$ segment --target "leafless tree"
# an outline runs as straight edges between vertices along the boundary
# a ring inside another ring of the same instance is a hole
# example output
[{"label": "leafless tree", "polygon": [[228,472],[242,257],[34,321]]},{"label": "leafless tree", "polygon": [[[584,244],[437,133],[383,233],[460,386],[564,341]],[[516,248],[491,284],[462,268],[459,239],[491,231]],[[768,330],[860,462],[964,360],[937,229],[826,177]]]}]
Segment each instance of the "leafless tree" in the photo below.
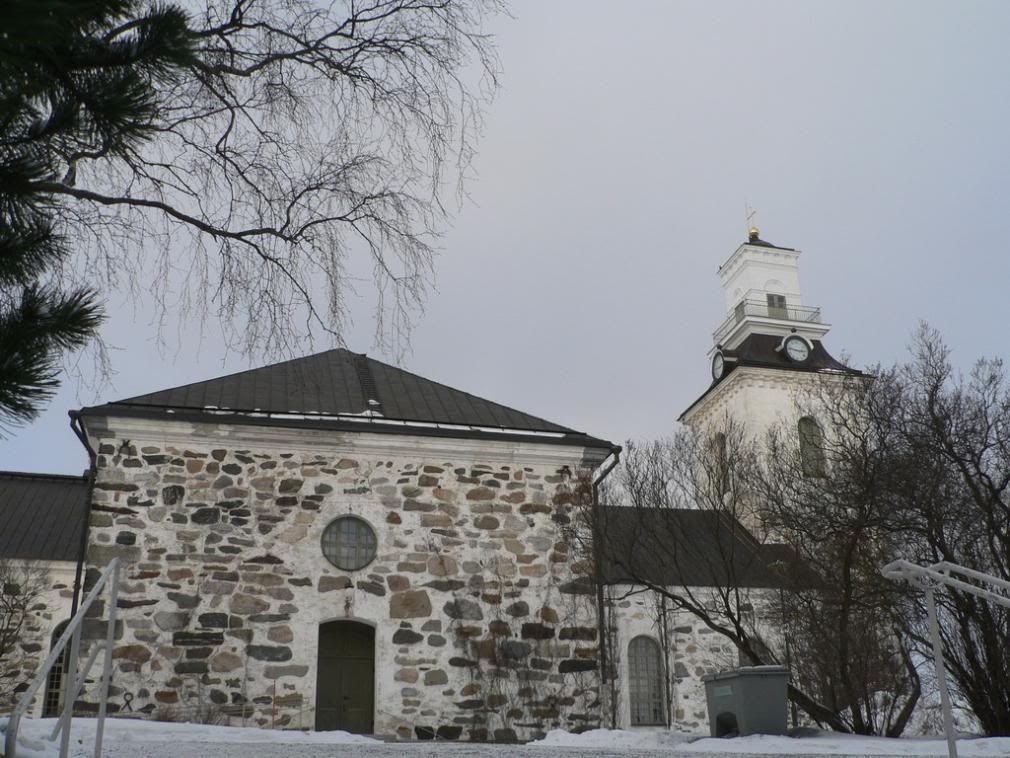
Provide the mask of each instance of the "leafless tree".
[{"label": "leafless tree", "polygon": [[[876,422],[897,427],[906,448],[899,491],[904,499],[903,508],[913,521],[915,538],[906,548],[903,555],[920,563],[949,561],[1010,581],[1010,383],[1001,360],[980,360],[966,376],[959,375],[951,364],[950,351],[937,332],[923,324],[913,343],[911,362],[888,371],[882,378],[901,400],[894,413]],[[959,696],[968,705],[987,735],[1010,735],[1010,613],[997,605],[958,591],[937,592],[945,660]],[[924,652],[928,651],[926,630],[919,627],[914,635]]]},{"label": "leafless tree", "polygon": [[803,575],[785,566],[782,604],[795,675],[800,686],[834,711],[854,733],[899,736],[906,727],[922,691],[908,636],[914,607],[906,592],[881,580],[879,568],[907,545],[909,523],[898,493],[906,462],[899,433],[891,422],[901,401],[889,386],[861,376],[829,375],[812,379],[799,402],[799,424],[772,428],[763,444],[764,464],[752,483],[764,526],[803,564],[816,568],[819,580],[814,586],[795,580]]},{"label": "leafless tree", "polygon": [[[752,666],[786,662],[780,635],[767,634],[768,608],[776,606],[778,595],[774,588],[786,586],[768,567],[770,554],[743,522],[752,525],[757,534],[761,514],[752,495],[761,476],[761,447],[737,422],[727,419],[721,432],[707,436],[686,428],[671,438],[643,444],[629,443],[617,473],[617,489],[612,506],[591,508],[586,516],[599,543],[598,558],[604,565],[601,580],[612,585],[627,585],[630,592],[651,591],[672,611],[687,611],[739,650],[739,658]],[[845,732],[852,729],[837,711],[794,683],[789,686],[789,698],[814,720]],[[791,568],[813,582],[811,573],[798,565]]]},{"label": "leafless tree", "polygon": [[35,667],[40,661],[33,656],[31,645],[41,644],[44,651],[46,641],[42,639],[29,639],[30,633],[36,633],[34,614],[47,588],[48,573],[38,563],[0,558],[0,712],[12,708],[18,695],[23,689],[34,672]]},{"label": "leafless tree", "polygon": [[[916,663],[931,658],[920,593],[884,582],[878,570],[899,555],[923,564],[945,560],[1010,580],[1010,383],[1000,360],[980,360],[965,377],[956,373],[940,335],[924,325],[915,339],[910,362],[871,372],[873,378],[819,377],[798,404],[804,422],[774,429],[765,437],[754,439],[730,419],[724,433],[704,437],[688,429],[670,440],[630,446],[617,478],[620,485],[613,501],[625,507],[596,509],[596,529],[611,581],[617,578],[666,598],[672,608],[686,610],[736,645],[742,659],[756,664],[791,661],[794,677],[789,697],[814,720],[838,730],[897,735],[906,727],[923,689]],[[945,659],[959,695],[988,735],[1010,735],[1010,614],[993,604],[958,591],[938,592]],[[778,587],[778,601],[762,606],[767,620],[778,608],[784,634],[780,639],[754,628],[752,620],[760,599],[755,587]],[[686,517],[663,517],[682,508],[710,514],[692,527]],[[779,579],[753,581],[769,568]]]},{"label": "leafless tree", "polygon": [[[73,273],[104,291],[125,286],[137,302],[155,304],[161,321],[159,335],[189,318],[201,326],[218,319],[230,346],[247,354],[289,353],[318,332],[340,341],[348,314],[346,298],[355,280],[371,276],[377,296],[376,338],[387,348],[400,348],[432,282],[434,243],[451,215],[447,195],[461,198],[482,125],[482,109],[497,87],[498,61],[484,23],[501,6],[498,0],[190,0],[189,26],[197,58],[181,76],[154,82],[159,102],[143,128],[146,140],[110,157],[100,137],[63,156],[65,173],[31,184],[30,191],[45,193],[64,206],[64,231],[83,248]],[[129,35],[138,22],[126,16],[107,36]]]}]

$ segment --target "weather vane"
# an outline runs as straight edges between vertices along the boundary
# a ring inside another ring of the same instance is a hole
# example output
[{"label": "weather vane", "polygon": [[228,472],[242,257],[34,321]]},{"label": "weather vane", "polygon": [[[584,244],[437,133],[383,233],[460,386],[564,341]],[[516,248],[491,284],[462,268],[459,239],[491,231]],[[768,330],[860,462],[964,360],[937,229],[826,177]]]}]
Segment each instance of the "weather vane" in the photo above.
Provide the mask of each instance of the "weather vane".
[{"label": "weather vane", "polygon": [[758,237],[759,231],[753,221],[753,219],[756,214],[756,210],[750,207],[748,203],[745,202],[745,206],[746,222],[748,238]]}]

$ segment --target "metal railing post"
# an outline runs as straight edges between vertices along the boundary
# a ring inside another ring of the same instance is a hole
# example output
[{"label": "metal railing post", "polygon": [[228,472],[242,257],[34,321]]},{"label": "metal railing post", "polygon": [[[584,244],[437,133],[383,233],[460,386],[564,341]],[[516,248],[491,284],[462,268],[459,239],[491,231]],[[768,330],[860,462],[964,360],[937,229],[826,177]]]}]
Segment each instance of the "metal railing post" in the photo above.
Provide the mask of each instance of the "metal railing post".
[{"label": "metal railing post", "polygon": [[95,739],[94,758],[101,758],[104,733],[104,727],[107,710],[108,695],[111,679],[113,649],[115,641],[115,627],[117,611],[119,584],[119,566],[117,565],[113,568],[109,590],[109,603],[108,624],[106,633],[103,668],[101,683],[99,713]]},{"label": "metal railing post", "polygon": [[9,718],[4,743],[4,756],[15,756],[17,735],[19,727],[20,715],[16,709]]},{"label": "metal railing post", "polygon": [[[75,701],[83,690],[88,675],[99,653],[104,653],[105,657],[98,729],[96,733],[96,745],[95,758],[100,758],[101,744],[107,705],[109,683],[111,679],[112,647],[114,640],[120,559],[112,560],[100,575],[57,641],[53,644],[49,654],[10,714],[4,739],[4,755],[8,758],[17,758],[17,740],[22,716],[28,711],[37,692],[47,681],[51,669],[64,656],[65,660],[62,682],[64,701],[56,726],[48,739],[52,741],[60,734],[60,757],[66,758],[69,750],[70,729]],[[101,592],[109,586],[109,623],[105,643],[93,648],[82,671],[78,672],[81,636],[85,618]],[[64,654],[69,645],[69,657]]]},{"label": "metal railing post", "polygon": [[907,582],[926,591],[927,616],[942,707],[945,734],[949,758],[957,758],[956,736],[954,729],[951,698],[950,697],[934,592],[940,587],[961,591],[1010,609],[1010,597],[996,593],[989,589],[953,576],[955,574],[1010,593],[1010,582],[992,575],[944,561],[927,566],[917,565],[905,560],[895,560],[882,568],[881,572],[888,579]]},{"label": "metal railing post", "polygon": [[951,702],[947,682],[946,670],[942,648],[933,587],[929,587],[926,592],[928,621],[933,649],[936,669],[936,675],[939,683],[944,730],[948,748],[949,758],[957,758],[956,736],[954,732]]},{"label": "metal railing post", "polygon": [[68,670],[70,682],[64,693],[64,704],[58,727],[62,730],[60,745],[60,758],[67,758],[69,750],[70,732],[70,723],[72,718],[74,703],[78,697],[80,682],[78,675],[79,654],[82,625],[76,624],[71,643]]}]

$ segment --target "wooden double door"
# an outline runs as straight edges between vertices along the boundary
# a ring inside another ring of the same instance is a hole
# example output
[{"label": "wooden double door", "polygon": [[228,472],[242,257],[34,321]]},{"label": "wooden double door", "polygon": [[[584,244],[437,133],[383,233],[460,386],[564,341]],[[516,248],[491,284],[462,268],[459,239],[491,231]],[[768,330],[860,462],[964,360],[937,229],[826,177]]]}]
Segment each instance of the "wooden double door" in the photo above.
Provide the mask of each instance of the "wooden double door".
[{"label": "wooden double door", "polygon": [[368,625],[351,621],[334,621],[319,625],[316,700],[316,731],[340,730],[361,734],[373,733],[375,629]]}]

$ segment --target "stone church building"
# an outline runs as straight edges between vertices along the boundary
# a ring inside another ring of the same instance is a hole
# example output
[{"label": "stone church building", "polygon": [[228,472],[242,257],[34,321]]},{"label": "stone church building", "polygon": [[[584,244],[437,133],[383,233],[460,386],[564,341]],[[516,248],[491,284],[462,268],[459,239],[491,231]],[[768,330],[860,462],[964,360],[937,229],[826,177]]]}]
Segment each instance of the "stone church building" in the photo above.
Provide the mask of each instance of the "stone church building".
[{"label": "stone church building", "polygon": [[117,652],[116,685],[135,710],[168,711],[187,706],[196,693],[219,706],[253,703],[253,720],[410,738],[427,736],[511,739],[549,720],[573,728],[595,719],[595,615],[582,599],[584,572],[563,532],[570,524],[578,475],[596,469],[615,449],[610,443],[414,375],[362,355],[339,349],[267,367],[82,410],[77,417],[96,466],[86,565],[96,570],[117,556],[129,566],[119,602],[125,627]]},{"label": "stone church building", "polygon": [[[46,606],[37,612],[28,651],[42,660],[75,593],[116,557],[123,565],[110,713],[182,720],[211,713],[234,724],[343,730],[406,739],[526,740],[553,728],[665,725],[691,733],[705,730],[703,675],[736,664],[735,650],[685,614],[659,622],[648,594],[620,601],[607,622],[598,604],[600,582],[621,590],[622,575],[594,564],[592,546],[579,536],[579,508],[590,506],[590,482],[603,476],[620,451],[613,443],[412,374],[364,355],[337,350],[83,409],[71,415],[92,464],[89,478],[0,475],[0,519],[19,528],[1,530],[0,557],[51,561],[54,579]],[[850,370],[833,360],[820,342],[829,328],[800,298],[796,251],[764,243],[755,232],[720,269],[729,314],[714,336],[711,385],[680,418],[703,429],[728,411],[760,426],[790,418],[805,376]],[[704,586],[719,580],[701,570],[672,572],[666,582]],[[58,676],[34,712],[51,712],[59,700]],[[772,576],[757,568],[750,583],[755,592],[775,587]],[[672,516],[678,529],[698,528],[696,511]],[[31,503],[47,498],[63,517],[34,509]],[[603,670],[600,651],[603,636],[614,653]]]}]

